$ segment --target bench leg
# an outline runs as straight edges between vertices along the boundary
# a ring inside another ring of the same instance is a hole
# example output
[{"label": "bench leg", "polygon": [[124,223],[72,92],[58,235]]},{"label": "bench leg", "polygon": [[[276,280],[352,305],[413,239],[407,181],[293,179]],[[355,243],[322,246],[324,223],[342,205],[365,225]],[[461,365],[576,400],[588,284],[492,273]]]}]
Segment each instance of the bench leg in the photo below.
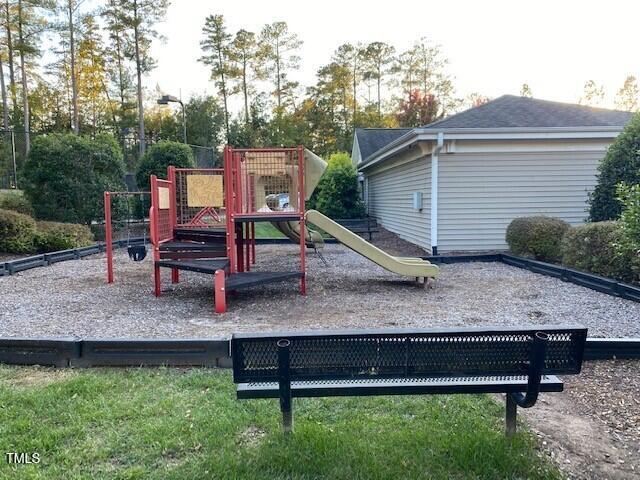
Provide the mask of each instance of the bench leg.
[{"label": "bench leg", "polygon": [[172,283],[176,284],[179,283],[179,270],[176,268],[172,268],[171,277]]},{"label": "bench leg", "polygon": [[293,430],[293,414],[291,406],[291,403],[289,403],[289,409],[285,410],[281,405],[282,417],[283,427],[283,431],[285,435],[289,435]]},{"label": "bench leg", "polygon": [[517,409],[517,405],[515,401],[511,395],[507,393],[506,396],[506,437],[512,437],[516,432]]},{"label": "bench leg", "polygon": [[282,339],[277,342],[278,352],[279,386],[279,396],[280,404],[283,420],[283,430],[285,435],[289,435],[292,431],[293,427],[292,398],[290,376],[289,370],[290,364],[290,354],[289,349],[290,345],[290,341],[286,339]]}]

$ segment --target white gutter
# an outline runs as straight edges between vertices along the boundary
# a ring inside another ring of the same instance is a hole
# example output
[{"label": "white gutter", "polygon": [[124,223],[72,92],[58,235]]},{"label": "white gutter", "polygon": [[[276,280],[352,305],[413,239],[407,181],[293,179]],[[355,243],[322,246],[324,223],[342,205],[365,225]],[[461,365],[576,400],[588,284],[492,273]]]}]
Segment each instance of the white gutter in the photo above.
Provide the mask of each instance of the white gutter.
[{"label": "white gutter", "polygon": [[438,235],[438,176],[439,154],[444,145],[444,132],[437,132],[437,143],[431,154],[431,226],[430,239],[432,255],[437,255]]},{"label": "white gutter", "polygon": [[[602,127],[571,127],[527,128],[457,128],[446,129],[447,139],[452,140],[466,139],[475,140],[513,140],[524,139],[528,140],[539,139],[551,139],[614,138],[622,132],[624,126],[604,126]],[[420,141],[436,141],[438,133],[432,129],[423,129],[417,128],[400,137],[361,161],[359,165],[359,170],[364,170],[403,150],[408,148]]]}]

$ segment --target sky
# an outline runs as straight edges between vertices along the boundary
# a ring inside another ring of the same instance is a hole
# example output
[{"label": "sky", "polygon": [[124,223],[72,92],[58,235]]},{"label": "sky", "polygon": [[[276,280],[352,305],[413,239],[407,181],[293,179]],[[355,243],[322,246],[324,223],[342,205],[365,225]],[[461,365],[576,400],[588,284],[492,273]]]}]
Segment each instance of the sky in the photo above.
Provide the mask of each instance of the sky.
[{"label": "sky", "polygon": [[158,86],[164,91],[187,99],[194,93],[216,93],[207,68],[199,63],[201,32],[205,17],[210,14],[224,14],[229,31],[234,33],[241,28],[258,32],[265,23],[284,20],[304,43],[301,49],[302,66],[290,76],[304,85],[315,84],[315,74],[319,67],[327,63],[336,47],[343,43],[382,41],[392,44],[399,51],[409,48],[415,40],[423,36],[440,45],[449,62],[448,71],[453,77],[457,95],[463,97],[474,92],[493,98],[505,94],[519,94],[522,83],[528,83],[535,98],[577,103],[585,83],[589,78],[604,86],[607,97],[605,106],[613,106],[613,97],[628,75],[640,76],[640,42],[637,37],[640,2],[636,0],[579,1],[567,0],[548,1],[498,0],[471,1],[461,0],[401,0],[394,2],[374,0],[324,0],[317,2],[281,0],[229,0],[222,2],[214,0],[173,0],[164,23],[158,26],[167,41],[154,44],[153,51],[159,65],[145,81],[148,87]]}]

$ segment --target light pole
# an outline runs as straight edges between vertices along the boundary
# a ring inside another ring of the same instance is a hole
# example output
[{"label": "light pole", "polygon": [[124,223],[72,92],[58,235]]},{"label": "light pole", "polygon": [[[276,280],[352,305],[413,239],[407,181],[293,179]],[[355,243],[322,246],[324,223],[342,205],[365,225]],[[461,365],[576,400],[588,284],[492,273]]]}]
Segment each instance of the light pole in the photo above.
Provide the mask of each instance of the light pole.
[{"label": "light pole", "polygon": [[183,141],[186,145],[187,143],[186,122],[185,107],[182,101],[178,98],[174,96],[170,95],[163,95],[161,98],[157,99],[157,104],[162,105],[167,105],[170,103],[179,103],[182,109],[183,131]]}]

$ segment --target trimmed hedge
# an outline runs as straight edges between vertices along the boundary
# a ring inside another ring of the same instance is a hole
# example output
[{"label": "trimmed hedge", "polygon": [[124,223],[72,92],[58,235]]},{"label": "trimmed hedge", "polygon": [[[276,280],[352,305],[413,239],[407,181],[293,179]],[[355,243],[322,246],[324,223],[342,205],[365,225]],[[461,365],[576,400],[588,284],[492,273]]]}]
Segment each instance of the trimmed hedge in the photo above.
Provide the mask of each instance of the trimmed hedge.
[{"label": "trimmed hedge", "polygon": [[506,240],[510,249],[514,254],[545,261],[558,261],[562,258],[561,245],[563,236],[571,226],[566,221],[557,218],[542,216],[533,216],[531,217],[523,217],[514,219],[509,225],[506,232]]},{"label": "trimmed hedge", "polygon": [[630,260],[619,254],[618,248],[623,237],[622,228],[618,222],[610,221],[605,221],[584,224],[570,229],[565,233],[562,242],[562,261],[565,266],[612,278],[628,281],[632,278]]},{"label": "trimmed hedge", "polygon": [[36,236],[36,222],[29,216],[14,211],[1,209],[0,212],[0,251],[12,253],[33,253],[35,249],[34,240]]},{"label": "trimmed hedge", "polygon": [[21,191],[15,190],[9,190],[5,191],[0,191],[0,209],[9,210],[28,215],[33,215],[33,208],[31,204]]},{"label": "trimmed hedge", "polygon": [[46,134],[34,139],[28,158],[23,168],[25,194],[34,207],[36,217],[40,219],[74,223],[90,224],[94,220],[103,218],[103,191],[123,190],[125,188],[123,180],[125,167],[120,147],[114,137],[102,133],[93,137],[70,134]]},{"label": "trimmed hedge", "polygon": [[139,188],[144,191],[150,190],[150,176],[155,174],[158,178],[167,179],[167,166],[174,166],[178,168],[195,168],[195,163],[191,148],[183,143],[162,140],[150,147],[143,156],[138,167],[136,174],[136,181]]},{"label": "trimmed hedge", "polygon": [[88,246],[94,243],[94,237],[89,227],[84,225],[67,223],[41,221],[37,223],[38,232],[34,241],[36,249],[41,253],[70,249],[79,247]]},{"label": "trimmed hedge", "polygon": [[94,241],[93,235],[88,226],[77,224],[53,222],[37,222],[29,216],[9,210],[0,209],[0,252],[23,254],[44,253],[91,245]]}]

